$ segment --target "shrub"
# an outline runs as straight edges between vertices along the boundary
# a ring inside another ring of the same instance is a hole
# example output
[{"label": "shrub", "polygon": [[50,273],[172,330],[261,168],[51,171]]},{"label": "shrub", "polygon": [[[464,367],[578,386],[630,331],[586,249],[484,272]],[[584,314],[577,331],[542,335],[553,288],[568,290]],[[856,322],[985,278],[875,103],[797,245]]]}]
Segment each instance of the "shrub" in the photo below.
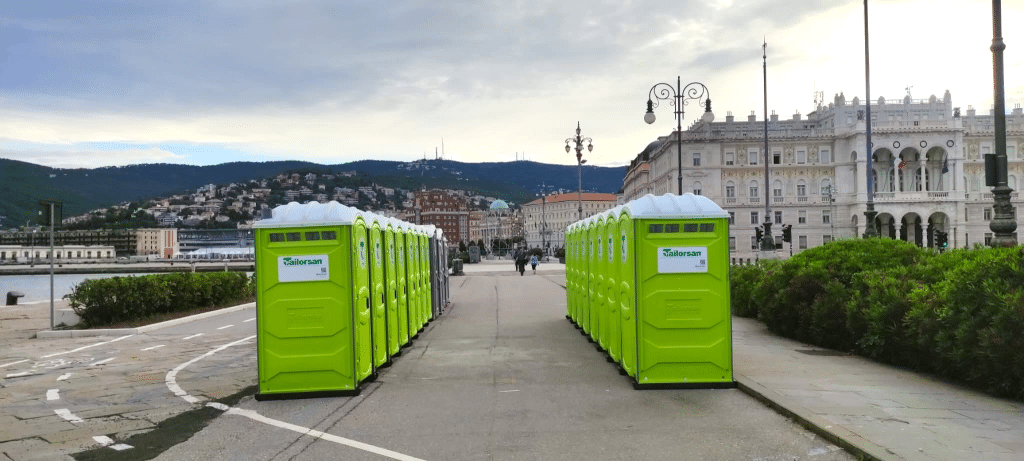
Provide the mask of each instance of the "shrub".
[{"label": "shrub", "polygon": [[756,285],[764,276],[764,267],[759,264],[740,266],[736,265],[730,266],[730,306],[733,314],[742,317],[757,317],[758,313],[757,308],[757,303],[751,302],[752,290]]},{"label": "shrub", "polygon": [[239,272],[211,272],[207,273],[179,273],[147,276],[117,277],[106,279],[88,279],[74,287],[68,297],[71,307],[81,319],[83,326],[89,327],[141,319],[149,316],[217,306],[252,298],[255,294],[255,279]]},{"label": "shrub", "polygon": [[730,272],[732,308],[735,315],[755,315],[775,333],[830,348],[846,350],[892,364],[941,374],[998,395],[1024,399],[1024,248],[980,248],[948,251],[942,255],[901,241],[884,239],[838,241],[801,253],[786,261],[761,262],[757,266],[733,267]]}]

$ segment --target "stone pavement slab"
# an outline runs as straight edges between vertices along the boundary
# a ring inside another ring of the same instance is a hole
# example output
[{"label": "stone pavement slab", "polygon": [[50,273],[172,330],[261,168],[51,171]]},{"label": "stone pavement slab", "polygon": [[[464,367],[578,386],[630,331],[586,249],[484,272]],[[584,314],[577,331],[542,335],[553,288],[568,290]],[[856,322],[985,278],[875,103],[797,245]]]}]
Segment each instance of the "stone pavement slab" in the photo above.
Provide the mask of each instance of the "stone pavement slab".
[{"label": "stone pavement slab", "polygon": [[743,318],[733,318],[736,377],[742,388],[807,425],[815,427],[820,434],[832,433],[834,437],[845,440],[848,449],[883,460],[1024,460],[1024,403],[993,397],[925,375],[874,362],[857,356],[814,352],[822,349],[772,335],[761,322]]}]

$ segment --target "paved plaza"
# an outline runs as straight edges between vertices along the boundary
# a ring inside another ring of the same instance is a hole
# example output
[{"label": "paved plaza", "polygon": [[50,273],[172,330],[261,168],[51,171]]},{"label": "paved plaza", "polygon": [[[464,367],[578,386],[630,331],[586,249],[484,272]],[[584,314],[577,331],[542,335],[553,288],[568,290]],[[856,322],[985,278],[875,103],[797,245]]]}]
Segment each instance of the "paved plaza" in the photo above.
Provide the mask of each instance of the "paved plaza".
[{"label": "paved plaza", "polygon": [[259,459],[263,460],[378,459],[428,460],[607,459],[722,460],[848,460],[862,458],[889,460],[1024,460],[1024,404],[987,396],[919,374],[776,337],[755,320],[733,318],[736,390],[637,390],[565,319],[564,266],[550,261],[520,277],[509,260],[466,265],[465,275],[451,277],[451,307],[423,330],[418,339],[356,397],[256,402],[255,309],[248,306],[220,315],[148,331],[116,332],[101,337],[33,339],[47,324],[49,303],[0,308],[0,459]]}]

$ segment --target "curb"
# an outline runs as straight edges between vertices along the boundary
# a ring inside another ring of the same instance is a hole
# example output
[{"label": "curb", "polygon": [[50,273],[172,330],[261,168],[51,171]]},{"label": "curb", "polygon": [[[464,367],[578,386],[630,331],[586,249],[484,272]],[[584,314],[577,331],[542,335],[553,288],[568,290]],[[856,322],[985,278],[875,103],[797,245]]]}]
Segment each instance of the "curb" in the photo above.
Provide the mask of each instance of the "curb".
[{"label": "curb", "polygon": [[762,386],[746,376],[736,373],[734,377],[740,390],[766,405],[782,415],[792,419],[805,428],[837,446],[842,448],[859,459],[875,461],[899,461],[903,459],[884,448],[864,438],[837,425],[828,422],[804,407]]},{"label": "curb", "polygon": [[103,336],[110,336],[140,334],[160,329],[230,313],[252,308],[256,306],[255,302],[249,303],[171,320],[135,328],[78,330],[49,330],[39,331],[36,335],[36,339],[73,338]]}]

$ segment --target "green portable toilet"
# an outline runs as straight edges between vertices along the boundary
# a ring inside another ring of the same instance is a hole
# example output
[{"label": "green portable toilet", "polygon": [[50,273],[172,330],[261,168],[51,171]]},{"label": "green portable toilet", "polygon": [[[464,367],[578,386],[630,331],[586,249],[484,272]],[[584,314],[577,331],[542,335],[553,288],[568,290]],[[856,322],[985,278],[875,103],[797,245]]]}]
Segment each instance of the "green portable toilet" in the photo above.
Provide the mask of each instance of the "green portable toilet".
[{"label": "green portable toilet", "polygon": [[595,215],[594,225],[595,233],[595,244],[596,250],[595,264],[596,286],[595,293],[596,299],[595,308],[598,320],[597,341],[598,347],[603,351],[608,351],[608,327],[606,290],[607,268],[605,245],[606,228],[605,227],[604,213]]},{"label": "green portable toilet", "polygon": [[305,205],[294,203],[274,208],[272,218],[255,223],[257,302],[257,345],[259,400],[279,398],[358,394],[360,378],[357,352],[360,332],[357,325],[363,312],[357,301],[360,291],[358,272],[352,259],[357,254],[358,232],[355,227],[362,219],[359,212],[335,202],[327,204],[314,203]]},{"label": "green portable toilet", "polygon": [[388,356],[393,357],[399,354],[401,345],[399,341],[398,291],[396,251],[395,247],[396,241],[396,229],[398,220],[391,218],[387,218],[384,230],[384,270],[386,281],[386,316],[387,346]]},{"label": "green portable toilet", "polygon": [[420,326],[419,319],[421,296],[419,273],[419,265],[418,261],[419,253],[419,225],[411,225],[409,230],[406,235],[407,243],[407,274],[409,290],[409,312],[408,316],[409,322],[409,333],[412,338],[417,338]]},{"label": "green portable toilet", "polygon": [[409,230],[408,224],[400,220],[395,233],[396,278],[398,298],[397,316],[399,344],[403,347],[410,344],[409,325],[408,288],[406,266],[407,268],[406,256],[407,252],[406,247],[406,235]]},{"label": "green portable toilet", "polygon": [[604,224],[605,258],[605,283],[604,287],[605,293],[606,324],[608,334],[607,351],[613,362],[620,363],[621,353],[621,323],[619,315],[618,294],[618,285],[621,269],[618,261],[617,242],[618,232],[617,221],[619,209],[614,208],[605,213]]},{"label": "green portable toilet", "polygon": [[587,308],[590,327],[588,331],[589,337],[597,344],[600,338],[600,315],[598,310],[600,303],[599,299],[600,285],[598,261],[598,249],[599,235],[596,217],[590,217],[587,221],[588,265],[587,275],[588,279],[587,302]]},{"label": "green portable toilet", "polygon": [[618,229],[619,251],[618,264],[620,272],[617,288],[617,297],[619,304],[621,343],[621,358],[619,363],[628,376],[636,379],[636,364],[637,356],[635,306],[636,292],[634,287],[635,279],[635,245],[633,219],[627,207],[619,207]]},{"label": "green portable toilet", "polygon": [[657,197],[648,195],[624,205],[625,211],[633,221],[636,307],[637,387],[734,387],[729,299],[729,248],[728,213],[706,197],[686,193],[680,197],[670,194]]},{"label": "green portable toilet", "polygon": [[565,258],[566,280],[567,317],[574,325],[578,325],[576,310],[576,292],[578,284],[576,278],[577,266],[575,262],[575,245],[574,224],[570,224],[566,229],[564,233],[564,241],[563,245]]},{"label": "green portable toilet", "polygon": [[383,253],[384,239],[382,226],[383,218],[378,215],[372,215],[372,221],[369,227],[370,268],[372,316],[373,346],[373,363],[375,368],[380,368],[389,362],[387,350],[386,303],[386,283],[384,270]]},{"label": "green portable toilet", "polygon": [[419,272],[421,287],[420,325],[420,331],[430,321],[431,305],[430,262],[429,253],[429,239],[426,226],[421,226],[421,233],[419,237],[420,243],[419,249],[420,253],[418,261],[420,265]]}]

